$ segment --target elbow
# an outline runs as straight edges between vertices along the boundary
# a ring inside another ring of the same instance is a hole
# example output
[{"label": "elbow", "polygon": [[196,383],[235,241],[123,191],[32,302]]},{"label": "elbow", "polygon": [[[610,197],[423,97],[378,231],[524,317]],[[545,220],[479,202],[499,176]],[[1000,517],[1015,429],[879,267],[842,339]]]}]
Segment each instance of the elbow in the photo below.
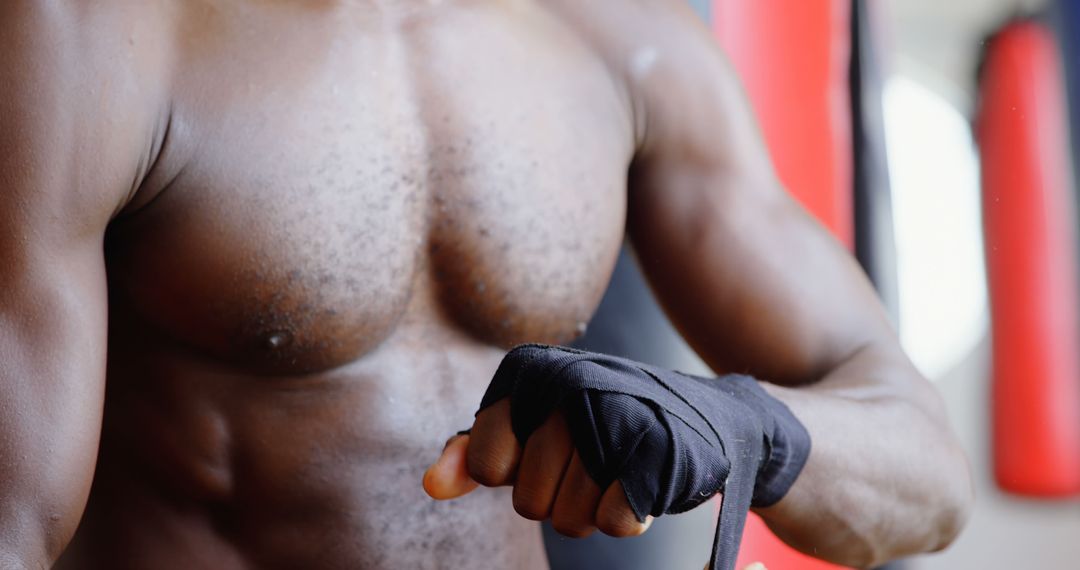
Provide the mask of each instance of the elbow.
[{"label": "elbow", "polygon": [[906,554],[916,554],[940,552],[948,548],[958,539],[971,517],[975,504],[975,486],[972,468],[966,452],[950,426],[944,401],[936,389],[919,375],[919,381],[912,383],[914,390],[900,398],[911,413],[909,425],[923,425],[921,448],[927,452],[921,459],[925,467],[921,472],[922,488],[927,489],[922,506],[926,511],[928,524],[926,529],[925,542]]},{"label": "elbow", "polygon": [[876,568],[895,560],[917,555],[941,552],[952,546],[959,538],[971,518],[975,504],[975,489],[971,466],[966,453],[949,429],[935,424],[929,431],[937,437],[923,439],[925,450],[938,450],[923,456],[923,467],[913,487],[894,498],[893,512],[904,513],[903,518],[909,524],[907,532],[896,533],[895,520],[874,528],[880,532],[868,534],[862,548],[855,548],[855,558],[844,561],[849,565],[858,568]]},{"label": "elbow", "polygon": [[944,403],[937,391],[925,383],[930,392],[913,402],[915,408],[922,414],[926,428],[925,437],[921,438],[926,453],[923,458],[925,468],[922,472],[922,487],[928,490],[922,503],[926,511],[928,524],[926,530],[925,543],[914,554],[940,552],[950,547],[959,537],[969,521],[975,506],[975,486],[972,467],[966,452],[948,422]]},{"label": "elbow", "polygon": [[953,545],[960,535],[966,525],[968,518],[966,510],[959,510],[954,513],[951,513],[947,519],[942,521],[938,526],[936,540],[934,546],[929,549],[928,553],[938,553],[946,550]]},{"label": "elbow", "polygon": [[892,543],[884,537],[873,539],[865,536],[865,542],[847,545],[848,549],[840,556],[835,557],[829,561],[854,568],[868,569],[882,567],[894,561],[922,554],[938,553],[946,550],[955,543],[968,523],[974,504],[974,497],[966,469],[962,476],[958,473],[954,480],[955,487],[949,491],[936,494],[940,502],[928,513],[927,524],[921,533],[915,531],[905,543]]},{"label": "elbow", "polygon": [[908,426],[921,425],[922,429],[912,430],[923,435],[917,438],[921,453],[906,460],[921,464],[909,490],[897,499],[907,505],[895,504],[899,511],[906,511],[910,521],[923,520],[922,528],[913,527],[896,558],[944,551],[955,543],[966,527],[973,513],[976,498],[973,471],[966,452],[949,425],[939,396],[935,392],[929,400],[935,404],[928,411],[926,406],[907,402],[912,413]]},{"label": "elbow", "polygon": [[970,519],[975,505],[975,495],[973,478],[970,464],[965,454],[958,444],[954,444],[950,452],[951,459],[948,470],[943,472],[941,500],[936,519],[935,534],[929,552],[942,552],[955,543]]}]

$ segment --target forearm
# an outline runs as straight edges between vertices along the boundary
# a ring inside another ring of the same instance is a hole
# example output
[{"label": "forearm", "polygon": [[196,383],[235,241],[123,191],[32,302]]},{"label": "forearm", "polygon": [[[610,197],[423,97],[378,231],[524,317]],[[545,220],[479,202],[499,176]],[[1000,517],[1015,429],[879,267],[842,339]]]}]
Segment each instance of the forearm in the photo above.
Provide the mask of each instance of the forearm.
[{"label": "forearm", "polygon": [[774,396],[786,403],[810,431],[814,447],[805,469],[785,499],[776,506],[759,511],[774,532],[792,546],[830,561],[859,568],[871,567],[907,555],[938,550],[952,542],[966,520],[973,496],[968,464],[946,424],[938,396],[898,351],[871,347],[857,353],[818,383],[800,388],[767,387]]}]

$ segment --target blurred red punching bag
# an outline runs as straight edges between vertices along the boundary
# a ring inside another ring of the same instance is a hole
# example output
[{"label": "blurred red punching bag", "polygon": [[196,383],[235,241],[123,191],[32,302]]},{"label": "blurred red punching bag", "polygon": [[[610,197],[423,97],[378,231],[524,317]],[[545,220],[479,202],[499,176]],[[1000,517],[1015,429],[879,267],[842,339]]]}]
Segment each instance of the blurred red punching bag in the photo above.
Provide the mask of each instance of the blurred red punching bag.
[{"label": "blurred red punching bag", "polygon": [[1008,25],[988,43],[981,78],[977,133],[982,165],[985,243],[993,328],[993,443],[995,476],[1002,489],[1023,495],[1050,497],[1080,494],[1080,339],[1077,310],[1077,251],[1067,128],[1068,116],[1065,103],[1061,65],[1052,34],[1035,22],[1020,22]]},{"label": "blurred red punching bag", "polygon": [[[849,94],[851,0],[714,0],[712,12],[717,40],[725,48],[748,93],[780,177],[788,190],[850,249],[854,244],[853,186],[852,115]],[[800,554],[776,539],[759,518],[752,516],[747,525],[740,554],[740,567],[760,560],[770,569],[797,570],[831,569],[836,567]]]},{"label": "blurred red punching bag", "polygon": [[779,175],[789,191],[845,244],[851,248],[854,234],[852,186],[853,182],[851,109],[849,91],[849,72],[851,48],[851,0],[714,0],[712,13],[715,32],[746,88]]}]

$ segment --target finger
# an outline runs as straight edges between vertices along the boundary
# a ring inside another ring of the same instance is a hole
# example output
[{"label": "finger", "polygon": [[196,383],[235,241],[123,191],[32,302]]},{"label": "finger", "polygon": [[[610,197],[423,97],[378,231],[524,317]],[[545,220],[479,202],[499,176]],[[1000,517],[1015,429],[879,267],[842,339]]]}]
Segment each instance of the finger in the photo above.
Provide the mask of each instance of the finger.
[{"label": "finger", "polygon": [[471,435],[466,457],[468,472],[472,479],[487,487],[494,487],[512,484],[521,454],[521,448],[511,428],[510,403],[508,399],[504,399],[478,414],[471,430]]},{"label": "finger", "polygon": [[651,516],[647,517],[644,523],[639,521],[627,498],[621,482],[616,481],[604,492],[596,512],[596,526],[603,533],[616,538],[622,538],[639,536],[645,533],[651,525],[653,520]]},{"label": "finger", "polygon": [[601,490],[588,474],[578,454],[574,452],[560,487],[552,512],[552,525],[557,532],[571,538],[583,538],[595,532],[595,514],[602,495]]},{"label": "finger", "polygon": [[425,473],[423,479],[423,486],[428,495],[437,500],[451,500],[466,495],[476,489],[478,485],[468,474],[466,466],[466,455],[470,440],[469,435],[460,435],[452,438],[448,441],[440,457]]},{"label": "finger", "polygon": [[767,570],[765,565],[763,563],[757,562],[745,568],[745,570]]},{"label": "finger", "polygon": [[531,520],[542,521],[550,517],[560,484],[567,469],[573,454],[573,446],[565,420],[560,413],[553,413],[544,424],[533,433],[526,443],[519,468],[513,494],[513,504],[516,511],[523,517]]}]

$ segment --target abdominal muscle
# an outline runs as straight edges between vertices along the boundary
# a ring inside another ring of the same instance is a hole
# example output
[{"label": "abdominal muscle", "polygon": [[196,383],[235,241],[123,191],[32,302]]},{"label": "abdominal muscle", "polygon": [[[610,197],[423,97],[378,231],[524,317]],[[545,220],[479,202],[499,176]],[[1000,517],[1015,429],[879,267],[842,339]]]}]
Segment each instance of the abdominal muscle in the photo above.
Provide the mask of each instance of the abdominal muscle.
[{"label": "abdominal muscle", "polygon": [[451,328],[406,318],[392,336],[372,353],[340,369],[301,378],[267,378],[236,375],[164,341],[143,336],[126,338],[121,318],[110,336],[111,351],[105,426],[97,474],[84,521],[59,568],[215,568],[409,568],[547,568],[538,526],[515,515],[507,489],[483,489],[456,501],[436,504],[421,490],[422,474],[450,435],[467,427],[503,351],[478,344]]}]

